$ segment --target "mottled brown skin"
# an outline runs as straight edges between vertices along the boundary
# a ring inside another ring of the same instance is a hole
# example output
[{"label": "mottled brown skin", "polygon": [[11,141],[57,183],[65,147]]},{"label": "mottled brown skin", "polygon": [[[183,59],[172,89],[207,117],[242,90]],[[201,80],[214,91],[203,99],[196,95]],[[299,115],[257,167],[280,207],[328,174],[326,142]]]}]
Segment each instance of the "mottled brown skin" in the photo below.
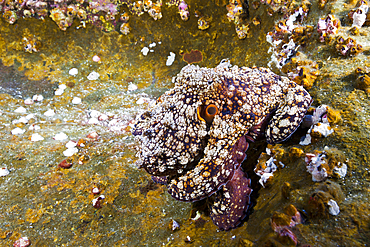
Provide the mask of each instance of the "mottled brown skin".
[{"label": "mottled brown skin", "polygon": [[235,170],[233,178],[216,193],[215,200],[211,207],[210,216],[213,221],[220,229],[224,230],[228,230],[238,225],[244,218],[250,202],[250,195],[252,191],[250,187],[251,180],[247,178],[245,173],[242,170],[240,166],[239,168]]},{"label": "mottled brown skin", "polygon": [[[300,86],[286,78],[279,76],[264,68],[252,68],[232,66],[226,61],[215,68],[202,68],[191,65],[185,66],[174,79],[175,87],[160,97],[154,105],[140,116],[132,132],[141,145],[138,150],[139,165],[152,175],[157,176],[169,176],[168,191],[176,200],[189,201],[196,201],[208,197],[222,188],[229,183],[234,183],[233,179],[235,171],[239,169],[248,145],[247,140],[251,141],[258,137],[265,137],[268,143],[276,143],[281,142],[288,138],[300,124],[311,101],[310,95]],[[230,210],[234,194],[229,198],[224,198],[221,191],[221,197],[215,204],[222,202],[217,208],[216,213],[224,216],[220,229],[228,229],[235,226],[239,220],[229,220],[243,216],[232,217],[243,213]],[[204,114],[204,109],[211,104],[217,108],[217,114],[210,119]],[[245,188],[241,190],[248,198],[251,191]],[[243,179],[242,184],[249,188],[249,182]],[[248,207],[244,205],[242,211]],[[237,142],[243,137],[243,141]],[[228,217],[229,222],[225,221]]]}]

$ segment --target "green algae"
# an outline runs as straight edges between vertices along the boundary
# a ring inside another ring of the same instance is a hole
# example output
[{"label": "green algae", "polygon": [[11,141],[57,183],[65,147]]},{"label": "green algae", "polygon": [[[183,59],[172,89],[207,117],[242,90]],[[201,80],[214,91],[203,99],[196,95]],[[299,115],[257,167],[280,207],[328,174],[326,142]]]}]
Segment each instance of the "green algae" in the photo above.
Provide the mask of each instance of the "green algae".
[{"label": "green algae", "polygon": [[[295,142],[281,145],[284,168],[279,169],[265,188],[260,188],[250,218],[241,226],[228,232],[221,232],[214,226],[201,202],[197,205],[177,201],[170,197],[163,186],[153,184],[149,175],[135,166],[135,144],[129,131],[131,121],[148,103],[138,104],[140,98],[154,99],[172,86],[171,79],[185,64],[180,55],[183,51],[200,50],[204,56],[199,66],[213,67],[226,57],[239,66],[267,66],[270,60],[269,45],[266,41],[266,33],[274,29],[274,22],[282,18],[278,13],[268,17],[266,5],[250,10],[251,19],[256,16],[263,17],[259,26],[250,25],[250,35],[244,40],[238,40],[234,27],[225,17],[227,11],[222,4],[215,5],[212,1],[189,1],[190,8],[212,18],[209,29],[202,31],[197,28],[197,20],[192,13],[188,22],[182,22],[174,8],[162,7],[163,19],[154,22],[148,15],[130,17],[131,33],[126,37],[115,32],[105,33],[92,26],[76,30],[77,22],[63,33],[48,17],[44,21],[31,19],[19,20],[12,26],[0,20],[0,56],[2,63],[22,75],[13,79],[21,86],[17,95],[4,89],[13,89],[15,84],[7,84],[9,76],[2,73],[0,103],[0,164],[10,169],[10,175],[0,178],[0,246],[12,245],[20,236],[27,236],[35,246],[182,246],[189,240],[188,246],[246,246],[252,242],[257,246],[288,245],[292,243],[277,237],[270,225],[270,219],[275,212],[281,212],[286,205],[294,204],[306,218],[305,222],[296,226],[294,230],[300,244],[315,246],[362,246],[369,243],[369,158],[368,154],[370,118],[369,94],[356,88],[355,68],[369,65],[368,27],[361,27],[362,35],[353,37],[364,46],[364,52],[355,57],[340,57],[332,44],[321,44],[314,35],[300,51],[319,64],[320,74],[310,91],[314,99],[314,105],[327,104],[340,112],[342,120],[334,126],[335,133],[325,138],[318,138],[310,145],[302,148],[306,153],[326,147],[339,149],[345,156],[350,169],[344,179],[335,179],[343,191],[346,199],[339,203],[341,214],[323,219],[308,215],[308,201],[317,186],[306,171],[303,157],[292,158],[287,154]],[[313,2],[307,23],[313,25],[330,10],[343,20],[354,4],[342,8],[342,1],[330,1],[322,11]],[[96,125],[87,123],[92,109],[123,120],[121,131],[112,131],[105,121]],[[73,165],[70,169],[59,168],[58,164],[65,158],[66,141],[82,139],[85,145],[71,158]],[[25,53],[21,45],[22,37],[29,34],[38,37],[42,45],[38,53]],[[100,209],[93,208],[92,200],[98,196],[91,193],[93,186],[98,186],[105,197]],[[46,98],[41,102],[26,106],[23,99],[41,93]],[[242,166],[248,171],[252,171],[259,153],[248,155],[248,161]],[[30,113],[37,115],[33,120],[25,124],[15,124],[11,122]],[[53,94],[59,83],[68,85],[60,97]],[[176,53],[176,61],[170,66],[164,65],[170,52]],[[288,181],[291,185],[288,199],[283,195],[281,187]],[[145,57],[140,50],[153,42],[157,44]],[[61,141],[52,139],[59,132],[67,133],[69,139]],[[99,80],[91,81],[86,78],[93,70],[100,74]],[[350,21],[340,30],[340,35],[349,36]],[[30,137],[37,132],[45,138],[41,141],[31,142]],[[99,132],[99,140],[89,140],[86,136],[93,131]],[[12,135],[11,130],[18,126],[26,131],[21,135]],[[178,230],[172,231],[170,225],[173,219],[181,225]],[[28,109],[26,114],[14,112],[20,105]],[[43,113],[52,108],[57,114],[48,118]],[[76,76],[70,76],[68,72],[72,67],[80,70]],[[77,105],[70,103],[74,97],[81,97],[82,103]],[[31,124],[40,125],[40,131],[27,130]],[[130,92],[127,86],[132,83],[138,86],[138,90]],[[94,55],[101,57],[101,64],[91,60]],[[262,152],[263,148],[251,146],[249,150]],[[194,220],[196,211],[200,211],[200,219]],[[257,177],[249,173],[257,187]],[[35,82],[43,87],[33,87]],[[275,67],[271,69],[281,74]]]}]

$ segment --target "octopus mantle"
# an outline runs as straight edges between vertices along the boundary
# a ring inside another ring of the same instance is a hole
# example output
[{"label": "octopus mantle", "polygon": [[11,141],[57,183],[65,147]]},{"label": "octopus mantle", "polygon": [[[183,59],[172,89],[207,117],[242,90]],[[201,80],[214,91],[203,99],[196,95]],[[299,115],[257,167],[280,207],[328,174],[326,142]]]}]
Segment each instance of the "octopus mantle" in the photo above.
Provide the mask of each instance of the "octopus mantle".
[{"label": "octopus mantle", "polygon": [[211,217],[214,223],[221,229],[227,230],[238,225],[245,216],[249,203],[250,187],[250,181],[240,167],[246,156],[245,152],[248,147],[248,143],[258,139],[265,139],[269,143],[278,143],[287,139],[299,126],[312,100],[304,88],[284,77],[279,76],[264,68],[253,68],[232,66],[227,62],[222,62],[215,68],[202,68],[192,65],[185,66],[178,75],[173,78],[175,86],[160,97],[155,104],[137,118],[137,122],[132,132],[139,144],[137,156],[139,166],[155,177],[155,181],[161,181],[168,186],[168,191],[175,199],[183,201],[197,201],[216,193],[214,202],[211,206]]}]

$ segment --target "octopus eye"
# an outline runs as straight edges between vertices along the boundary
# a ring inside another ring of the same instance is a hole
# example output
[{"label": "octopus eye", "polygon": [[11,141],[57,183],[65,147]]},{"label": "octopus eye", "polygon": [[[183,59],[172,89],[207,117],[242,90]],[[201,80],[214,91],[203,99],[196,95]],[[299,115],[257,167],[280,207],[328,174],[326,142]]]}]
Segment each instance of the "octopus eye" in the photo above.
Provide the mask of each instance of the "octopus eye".
[{"label": "octopus eye", "polygon": [[211,124],[215,116],[218,112],[218,108],[216,105],[212,104],[211,104],[207,106],[202,106],[198,107],[197,112],[197,114],[200,120],[207,122],[209,124]]},{"label": "octopus eye", "polygon": [[206,116],[212,118],[217,114],[218,110],[217,106],[216,106],[212,104],[210,105],[208,105],[206,109],[206,113],[205,111]]}]

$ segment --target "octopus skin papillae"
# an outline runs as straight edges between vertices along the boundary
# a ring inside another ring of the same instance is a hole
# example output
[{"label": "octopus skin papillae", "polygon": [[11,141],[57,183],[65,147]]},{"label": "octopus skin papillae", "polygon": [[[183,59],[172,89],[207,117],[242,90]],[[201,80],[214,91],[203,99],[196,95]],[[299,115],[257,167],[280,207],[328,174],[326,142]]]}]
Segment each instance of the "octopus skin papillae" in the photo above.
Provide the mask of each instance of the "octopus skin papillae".
[{"label": "octopus skin papillae", "polygon": [[222,230],[228,230],[237,226],[245,216],[250,203],[250,181],[240,166],[246,157],[245,153],[250,143],[258,139],[264,139],[271,144],[282,142],[288,138],[299,126],[306,112],[312,101],[311,97],[305,89],[285,77],[278,76],[266,68],[254,68],[231,66],[228,61],[222,61],[216,68],[202,68],[198,66],[190,65],[185,66],[173,80],[175,87],[163,94],[151,107],[137,117],[132,133],[139,144],[137,149],[138,165],[153,176],[153,180],[167,185],[169,194],[177,200],[192,202],[206,198],[216,193],[214,202],[210,206],[210,216],[214,223]]}]

